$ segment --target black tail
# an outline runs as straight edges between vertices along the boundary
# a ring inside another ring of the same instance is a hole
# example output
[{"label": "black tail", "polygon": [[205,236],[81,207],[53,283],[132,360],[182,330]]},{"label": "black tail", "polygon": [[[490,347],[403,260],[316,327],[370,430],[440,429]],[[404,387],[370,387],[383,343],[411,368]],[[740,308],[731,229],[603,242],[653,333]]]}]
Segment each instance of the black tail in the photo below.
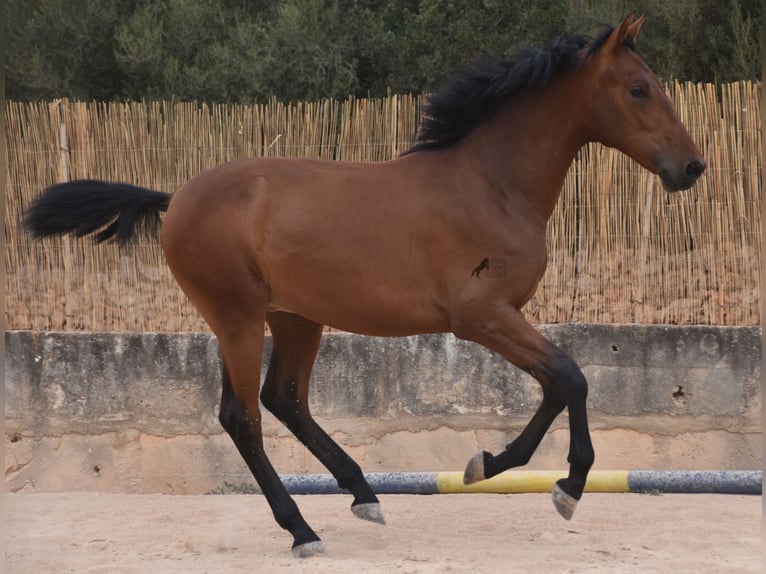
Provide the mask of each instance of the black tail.
[{"label": "black tail", "polygon": [[100,243],[115,237],[121,245],[128,243],[135,236],[137,223],[153,225],[158,229],[160,223],[159,212],[166,211],[171,198],[170,194],[123,183],[113,183],[94,180],[78,180],[48,187],[27,209],[24,219],[25,226],[35,238],[72,233],[79,237],[99,231],[94,238]]}]

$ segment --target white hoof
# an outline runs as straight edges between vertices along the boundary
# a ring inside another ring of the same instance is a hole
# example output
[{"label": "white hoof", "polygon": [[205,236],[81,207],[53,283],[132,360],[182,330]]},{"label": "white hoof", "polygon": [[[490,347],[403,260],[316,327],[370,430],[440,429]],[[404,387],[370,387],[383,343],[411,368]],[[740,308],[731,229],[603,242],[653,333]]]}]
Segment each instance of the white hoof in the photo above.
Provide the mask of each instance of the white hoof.
[{"label": "white hoof", "polygon": [[560,515],[567,520],[571,519],[577,504],[578,500],[567,494],[557,483],[552,490],[552,497],[553,503]]},{"label": "white hoof", "polygon": [[322,541],[313,541],[292,548],[292,553],[293,557],[302,559],[326,553],[324,545]]},{"label": "white hoof", "polygon": [[385,525],[386,521],[380,505],[379,503],[365,503],[351,506],[352,513],[358,518],[379,524]]},{"label": "white hoof", "polygon": [[468,485],[485,480],[484,467],[484,452],[478,452],[469,461],[464,473],[463,480],[463,484]]}]

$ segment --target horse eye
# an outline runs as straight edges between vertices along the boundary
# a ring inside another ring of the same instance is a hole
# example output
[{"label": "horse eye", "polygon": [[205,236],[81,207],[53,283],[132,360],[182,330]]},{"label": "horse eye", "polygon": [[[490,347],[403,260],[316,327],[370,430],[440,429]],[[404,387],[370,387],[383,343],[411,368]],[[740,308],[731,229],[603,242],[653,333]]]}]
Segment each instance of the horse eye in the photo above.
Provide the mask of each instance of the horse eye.
[{"label": "horse eye", "polygon": [[643,87],[639,86],[635,86],[630,89],[631,96],[635,99],[641,99],[647,96],[646,92]]}]

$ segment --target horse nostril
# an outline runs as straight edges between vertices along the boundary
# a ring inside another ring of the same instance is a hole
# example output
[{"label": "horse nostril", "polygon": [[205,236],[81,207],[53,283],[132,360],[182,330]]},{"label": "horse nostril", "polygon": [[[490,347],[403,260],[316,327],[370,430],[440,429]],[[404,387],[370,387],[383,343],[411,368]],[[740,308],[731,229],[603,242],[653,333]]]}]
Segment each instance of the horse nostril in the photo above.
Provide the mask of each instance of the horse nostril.
[{"label": "horse nostril", "polygon": [[687,165],[686,170],[686,174],[691,177],[697,178],[704,172],[706,165],[700,160],[694,160]]}]

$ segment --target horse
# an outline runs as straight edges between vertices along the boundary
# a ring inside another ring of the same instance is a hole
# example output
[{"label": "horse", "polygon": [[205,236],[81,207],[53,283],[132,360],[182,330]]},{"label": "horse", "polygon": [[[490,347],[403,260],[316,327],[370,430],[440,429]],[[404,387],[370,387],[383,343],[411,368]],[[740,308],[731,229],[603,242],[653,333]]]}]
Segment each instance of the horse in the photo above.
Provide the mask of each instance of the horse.
[{"label": "horse", "polygon": [[[705,164],[654,73],[637,54],[635,42],[645,17],[631,14],[616,27],[606,27],[592,38],[579,35],[556,39],[547,48],[522,50],[510,59],[481,59],[464,66],[427,100],[414,147],[391,161],[362,163],[280,158],[241,158],[204,171],[170,194],[130,184],[85,180],[48,187],[29,207],[24,220],[33,237],[68,234],[129,243],[147,223],[159,223],[162,249],[175,279],[218,339],[222,360],[222,386],[219,418],[263,492],[277,523],[293,536],[292,553],[301,558],[325,552],[324,544],[302,515],[267,457],[262,440],[261,405],[273,413],[318,459],[353,497],[351,509],[356,517],[385,525],[379,501],[356,462],[313,420],[308,400],[310,376],[325,325],[363,335],[393,337],[446,332],[494,351],[536,379],[542,387],[542,402],[525,428],[500,453],[478,452],[466,464],[464,483],[474,483],[527,463],[557,415],[568,408],[570,437],[568,475],[554,484],[553,505],[566,520],[572,517],[595,457],[586,414],[587,381],[575,361],[545,338],[524,317],[521,310],[534,293],[547,265],[546,227],[576,153],[589,141],[619,149],[659,178],[667,192],[689,189],[705,170]],[[259,381],[266,324],[271,328],[272,352],[263,384]],[[505,272],[478,279],[483,262],[502,260]]]}]

